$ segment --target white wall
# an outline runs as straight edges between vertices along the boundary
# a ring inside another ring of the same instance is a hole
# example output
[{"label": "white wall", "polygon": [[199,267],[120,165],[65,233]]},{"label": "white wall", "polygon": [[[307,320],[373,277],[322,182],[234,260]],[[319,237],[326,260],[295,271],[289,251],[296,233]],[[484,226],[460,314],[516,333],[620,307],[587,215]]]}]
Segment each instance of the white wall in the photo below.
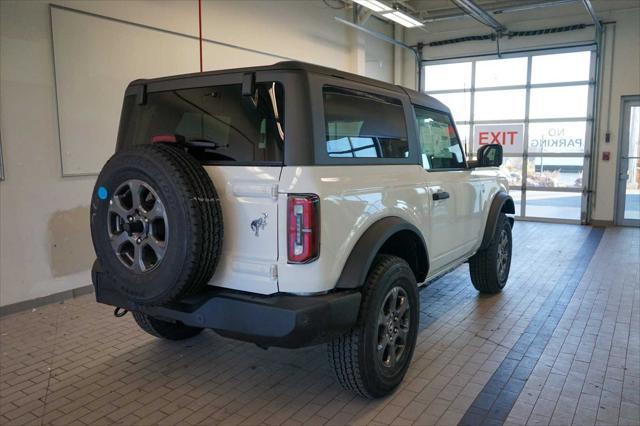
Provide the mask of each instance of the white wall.
[{"label": "white wall", "polygon": [[[616,169],[620,132],[621,97],[629,95],[640,95],[640,9],[634,9],[607,14],[606,20],[616,20],[615,29],[615,47],[612,48],[613,36],[613,26],[607,26],[604,65],[602,80],[602,98],[599,125],[597,130],[598,144],[598,152],[594,154],[598,158],[597,181],[595,192],[595,206],[592,217],[597,220],[608,221],[614,221],[616,182],[617,182]],[[602,161],[602,154],[608,150],[611,154],[611,161]],[[605,143],[605,137],[607,130],[611,131],[610,143]],[[610,114],[610,125],[607,129],[607,118]],[[613,67],[611,67],[611,57],[613,53]],[[609,92],[609,84],[610,78],[612,84]]]},{"label": "white wall", "polygon": [[[604,51],[602,83],[602,98],[600,118],[597,130],[597,152],[593,155],[596,159],[597,179],[592,216],[594,220],[610,222],[614,220],[614,205],[616,185],[616,167],[619,130],[621,95],[640,95],[640,8],[637,2],[596,2],[598,17],[604,21],[615,21],[615,48],[612,49],[612,24],[606,26],[606,41]],[[565,7],[550,7],[524,13],[503,14],[496,17],[511,30],[528,30],[591,22],[580,3]],[[417,30],[410,31],[407,37],[407,44],[450,39],[470,35],[489,34],[490,30],[470,19],[427,24],[428,33]],[[595,32],[592,26],[583,30],[539,36],[508,39],[503,37],[500,44],[503,51],[515,49],[540,48],[569,43],[578,43],[593,40]],[[495,42],[483,41],[473,41],[438,47],[425,47],[423,51],[425,59],[437,59],[497,52]],[[412,55],[404,53],[404,86],[415,89],[414,59]],[[606,118],[610,108],[611,143],[605,143]],[[611,161],[601,161],[602,151],[610,151]],[[610,54],[616,50],[612,69]],[[605,10],[610,6],[625,7],[621,9]],[[613,82],[609,93],[609,80],[613,74]]]},{"label": "white wall", "polygon": [[[44,1],[13,1],[1,0],[0,8],[0,120],[6,180],[0,183],[0,306],[6,305],[88,285],[90,281],[89,270],[94,255],[90,240],[88,218],[88,206],[95,176],[61,177],[61,158],[56,105],[49,5]],[[351,17],[351,10],[332,10],[319,1],[217,1],[203,1],[203,25],[205,38],[345,70],[365,74],[366,70],[362,61],[356,61],[352,42],[355,31],[335,21],[334,16]],[[53,3],[106,16],[197,36],[197,2],[184,0],[172,1],[57,1]],[[389,46],[372,43],[369,36],[361,38],[368,56],[382,61],[381,72],[373,76],[391,80]],[[215,67],[216,58],[205,58],[205,64]],[[111,90],[122,93],[125,87],[115,87]],[[112,66],[118,67],[116,56]]]},{"label": "white wall", "polygon": [[[365,43],[365,75],[369,77],[388,82],[394,82],[394,59],[393,61],[394,50],[393,45],[388,42],[366,34]],[[372,30],[393,38],[394,26],[371,16],[365,24],[365,26]]]}]

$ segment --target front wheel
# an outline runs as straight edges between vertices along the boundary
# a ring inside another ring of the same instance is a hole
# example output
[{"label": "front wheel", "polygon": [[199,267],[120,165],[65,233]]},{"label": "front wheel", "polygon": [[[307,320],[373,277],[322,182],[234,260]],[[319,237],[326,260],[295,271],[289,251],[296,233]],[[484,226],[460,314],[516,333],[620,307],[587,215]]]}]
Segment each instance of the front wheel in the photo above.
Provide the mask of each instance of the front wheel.
[{"label": "front wheel", "polygon": [[469,260],[471,280],[474,286],[479,292],[489,294],[495,294],[501,291],[506,284],[509,275],[512,253],[512,237],[511,226],[507,217],[504,213],[500,213],[495,232],[489,245],[484,249],[478,252]]},{"label": "front wheel", "polygon": [[352,330],[329,343],[328,348],[329,360],[341,385],[346,389],[367,398],[376,398],[388,395],[400,384],[409,366],[416,343],[419,318],[419,298],[415,276],[407,263],[399,257],[387,255],[379,255],[375,260],[363,288],[363,296],[358,323]]}]

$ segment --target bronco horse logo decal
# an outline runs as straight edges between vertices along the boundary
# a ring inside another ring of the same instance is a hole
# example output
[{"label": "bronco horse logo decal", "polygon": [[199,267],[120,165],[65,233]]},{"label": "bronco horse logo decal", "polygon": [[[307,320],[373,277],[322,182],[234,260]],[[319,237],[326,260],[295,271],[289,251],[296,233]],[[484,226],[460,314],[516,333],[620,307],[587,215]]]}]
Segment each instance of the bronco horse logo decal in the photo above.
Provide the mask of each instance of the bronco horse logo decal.
[{"label": "bronco horse logo decal", "polygon": [[263,231],[267,224],[267,220],[268,214],[263,212],[260,218],[256,219],[252,221],[250,226],[252,231],[254,232],[256,237],[260,236],[259,235],[259,231],[262,229]]}]

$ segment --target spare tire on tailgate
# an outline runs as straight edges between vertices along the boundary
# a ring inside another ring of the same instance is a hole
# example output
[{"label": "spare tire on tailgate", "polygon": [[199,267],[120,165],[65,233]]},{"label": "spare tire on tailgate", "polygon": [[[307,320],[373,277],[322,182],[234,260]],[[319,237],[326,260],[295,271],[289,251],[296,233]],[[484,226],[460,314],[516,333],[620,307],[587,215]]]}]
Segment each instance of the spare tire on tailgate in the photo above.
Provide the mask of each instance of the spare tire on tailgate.
[{"label": "spare tire on tailgate", "polygon": [[157,143],[136,146],[122,150],[111,157],[102,170],[96,182],[91,205],[91,229],[93,244],[103,270],[112,276],[122,294],[138,304],[158,305],[192,294],[202,289],[213,275],[220,255],[223,236],[223,222],[219,199],[211,178],[197,161],[179,146]]}]

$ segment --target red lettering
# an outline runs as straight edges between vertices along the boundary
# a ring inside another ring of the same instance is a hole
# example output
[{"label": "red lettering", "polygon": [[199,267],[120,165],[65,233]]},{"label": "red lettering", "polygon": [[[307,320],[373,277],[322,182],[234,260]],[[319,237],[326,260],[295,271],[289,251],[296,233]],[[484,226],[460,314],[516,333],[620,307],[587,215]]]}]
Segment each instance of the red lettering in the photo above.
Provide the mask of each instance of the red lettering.
[{"label": "red lettering", "polygon": [[518,131],[481,131],[478,133],[479,139],[479,145],[497,144],[502,145],[515,145],[517,139]]},{"label": "red lettering", "polygon": [[491,143],[494,144],[500,144],[499,137],[503,132],[497,131],[499,132],[491,132],[492,139]]},{"label": "red lettering", "polygon": [[484,131],[486,132],[479,132],[479,145],[486,145],[487,143],[488,136],[488,132]]}]

